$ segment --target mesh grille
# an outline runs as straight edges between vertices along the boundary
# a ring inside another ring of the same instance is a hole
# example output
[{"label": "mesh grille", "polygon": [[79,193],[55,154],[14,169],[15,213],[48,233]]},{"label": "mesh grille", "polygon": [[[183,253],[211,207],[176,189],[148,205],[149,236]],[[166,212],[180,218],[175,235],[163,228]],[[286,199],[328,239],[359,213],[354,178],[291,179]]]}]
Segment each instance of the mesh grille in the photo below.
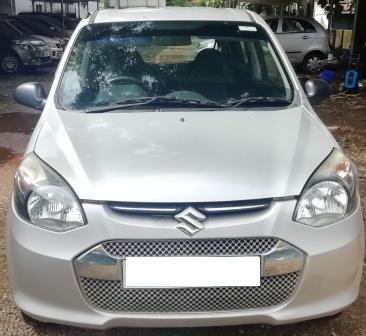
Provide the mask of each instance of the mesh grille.
[{"label": "mesh grille", "polygon": [[279,240],[271,238],[247,238],[245,239],[216,239],[198,240],[194,239],[186,240],[126,240],[110,241],[102,244],[105,251],[112,256],[118,258],[146,256],[221,256],[230,256],[248,254],[263,254],[273,249]]},{"label": "mesh grille", "polygon": [[299,272],[275,276],[261,278],[261,287],[232,287],[188,288],[160,288],[126,289],[123,288],[120,281],[112,281],[87,278],[81,278],[81,285],[88,300],[97,308],[105,311],[118,312],[192,312],[225,311],[241,310],[266,308],[278,305],[287,301],[295,288],[299,277]]}]

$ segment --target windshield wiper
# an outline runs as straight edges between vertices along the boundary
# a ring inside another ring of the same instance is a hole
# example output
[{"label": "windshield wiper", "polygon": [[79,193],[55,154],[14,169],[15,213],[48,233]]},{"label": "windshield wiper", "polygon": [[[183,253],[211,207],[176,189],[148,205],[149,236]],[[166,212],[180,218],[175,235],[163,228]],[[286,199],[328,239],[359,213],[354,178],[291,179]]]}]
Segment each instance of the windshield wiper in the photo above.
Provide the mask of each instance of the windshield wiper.
[{"label": "windshield wiper", "polygon": [[133,99],[125,99],[116,103],[124,107],[143,105],[162,105],[185,106],[189,105],[190,106],[213,107],[224,107],[225,105],[208,100],[188,99],[178,98],[174,97],[160,96],[153,97],[144,97]]},{"label": "windshield wiper", "polygon": [[232,109],[243,106],[254,105],[258,105],[285,106],[291,104],[291,100],[283,99],[284,98],[271,97],[259,96],[257,97],[249,97],[229,102],[227,105],[231,109]]},{"label": "windshield wiper", "polygon": [[226,107],[226,105],[221,104],[211,101],[206,100],[184,99],[172,97],[160,96],[156,96],[154,97],[145,97],[126,99],[119,101],[112,105],[90,107],[84,111],[88,113],[107,112],[127,108],[135,107],[140,106],[155,106],[162,107],[160,106],[179,107],[187,107],[185,106],[208,108]]}]

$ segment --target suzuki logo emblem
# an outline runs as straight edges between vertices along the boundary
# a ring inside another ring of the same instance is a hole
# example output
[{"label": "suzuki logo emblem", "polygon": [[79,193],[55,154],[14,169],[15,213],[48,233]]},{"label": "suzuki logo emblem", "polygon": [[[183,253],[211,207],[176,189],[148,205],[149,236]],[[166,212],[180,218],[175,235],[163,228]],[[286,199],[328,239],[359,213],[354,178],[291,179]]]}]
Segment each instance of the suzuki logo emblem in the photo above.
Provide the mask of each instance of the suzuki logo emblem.
[{"label": "suzuki logo emblem", "polygon": [[181,212],[176,215],[175,216],[176,220],[180,222],[176,227],[178,229],[184,233],[189,236],[192,236],[205,228],[204,224],[202,223],[206,218],[206,216],[195,209],[191,207],[188,207],[188,208]]}]

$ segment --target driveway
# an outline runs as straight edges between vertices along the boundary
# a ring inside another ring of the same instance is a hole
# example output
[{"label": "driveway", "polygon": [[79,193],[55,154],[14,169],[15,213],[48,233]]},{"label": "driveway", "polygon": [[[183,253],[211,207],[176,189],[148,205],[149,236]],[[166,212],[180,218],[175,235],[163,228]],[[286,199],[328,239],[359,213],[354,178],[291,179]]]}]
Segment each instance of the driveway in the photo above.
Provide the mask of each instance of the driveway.
[{"label": "driveway", "polygon": [[[47,325],[40,327],[36,327],[25,325],[14,303],[10,292],[6,269],[4,233],[7,206],[11,192],[13,176],[31,133],[39,117],[38,113],[14,103],[12,96],[14,88],[22,82],[31,81],[39,81],[49,88],[53,74],[53,68],[35,74],[21,75],[10,77],[0,77],[0,222],[0,335],[4,336],[13,335],[54,335],[119,335],[142,336],[148,335],[171,336],[185,335],[196,336],[214,335],[231,336],[236,335],[285,336],[292,335],[301,336],[305,335],[334,336],[344,335],[351,336],[362,335],[366,336],[366,274],[364,273],[359,299],[341,315],[335,318],[328,318],[291,325],[276,327],[257,325],[214,328],[180,329],[115,329],[102,332],[55,325]],[[319,114],[344,149],[358,165],[360,177],[361,194],[365,218],[366,211],[366,96],[354,97],[333,97],[316,109]]]}]

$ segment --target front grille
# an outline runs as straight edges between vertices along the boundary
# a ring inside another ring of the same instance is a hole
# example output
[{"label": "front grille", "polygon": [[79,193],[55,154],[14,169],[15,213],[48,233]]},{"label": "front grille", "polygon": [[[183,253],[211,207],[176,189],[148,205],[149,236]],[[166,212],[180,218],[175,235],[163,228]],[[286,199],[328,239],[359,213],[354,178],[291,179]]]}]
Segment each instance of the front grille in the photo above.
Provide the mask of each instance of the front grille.
[{"label": "front grille", "polygon": [[[80,286],[85,297],[89,303],[97,309],[112,312],[147,312],[151,313],[176,312],[238,311],[239,310],[262,309],[276,306],[285,303],[293,293],[299,280],[301,271],[297,269],[290,273],[261,277],[261,285],[257,287],[206,287],[184,288],[123,288],[122,274],[114,280],[99,277],[93,278],[84,273],[79,275]],[[274,250],[280,241],[274,238],[225,238],[221,239],[196,239],[174,240],[124,240],[106,241],[100,245],[107,258],[119,259],[120,266],[126,257],[206,256],[238,256],[255,255],[263,257]],[[89,267],[94,267],[91,263]]]},{"label": "front grille", "polygon": [[153,257],[172,256],[223,256],[250,255],[260,255],[268,252],[276,246],[278,240],[273,238],[261,238],[233,239],[230,238],[226,239],[204,239],[200,240],[196,239],[178,240],[127,240],[109,241],[102,244],[105,251],[114,258],[136,257],[149,256]]},{"label": "front grille", "polygon": [[80,278],[82,288],[87,299],[98,309],[113,312],[194,312],[221,311],[229,311],[267,308],[279,305],[287,301],[290,296],[293,292],[299,279],[299,272],[298,272],[269,277],[261,277],[261,287],[226,287],[182,288],[159,288],[127,289],[123,288],[120,281],[101,280],[88,278]]}]

